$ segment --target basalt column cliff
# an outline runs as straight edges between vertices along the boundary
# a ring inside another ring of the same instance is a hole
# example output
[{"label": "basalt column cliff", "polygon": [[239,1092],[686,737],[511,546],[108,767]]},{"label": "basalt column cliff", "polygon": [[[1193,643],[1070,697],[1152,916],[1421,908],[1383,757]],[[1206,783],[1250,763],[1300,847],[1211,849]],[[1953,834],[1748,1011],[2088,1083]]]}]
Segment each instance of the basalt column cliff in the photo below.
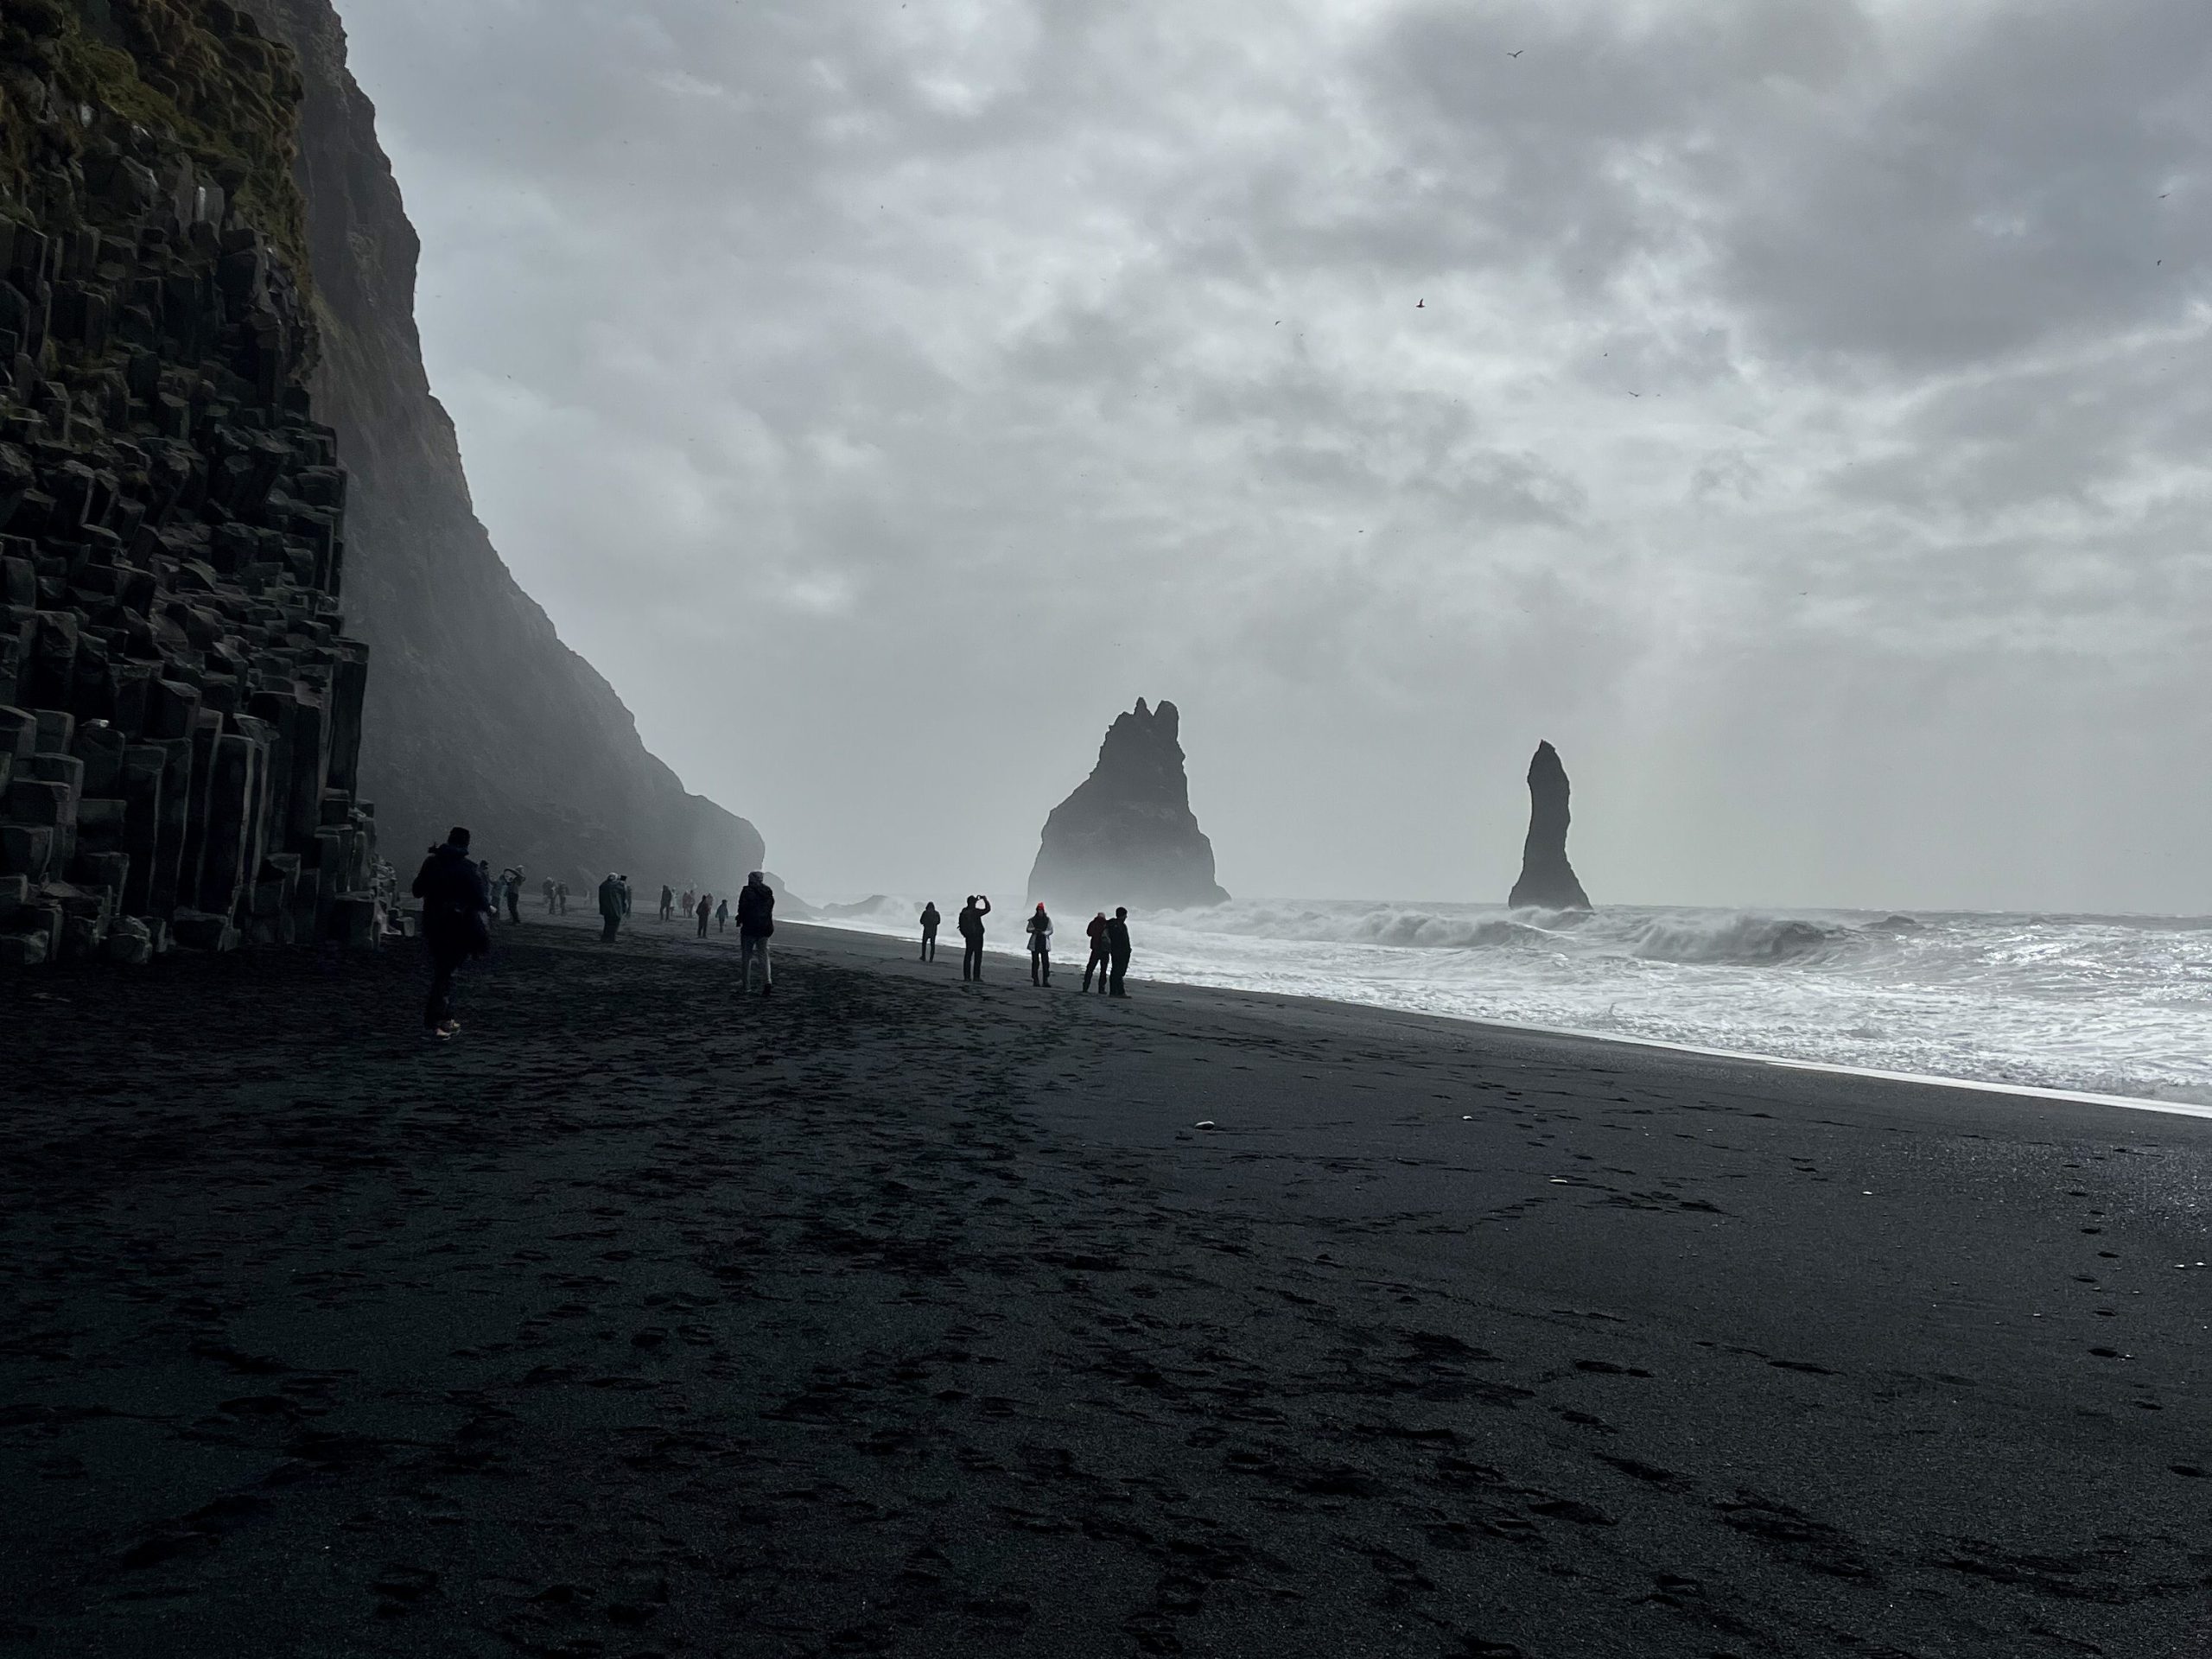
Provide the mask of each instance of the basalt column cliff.
[{"label": "basalt column cliff", "polygon": [[1510,906],[1586,911],[1591,906],[1567,856],[1566,843],[1571,819],[1569,781],[1556,751],[1548,741],[1541,741],[1527,776],[1531,797],[1531,818],[1525,843],[1523,870],[1509,899]]},{"label": "basalt column cliff", "polygon": [[1216,883],[1213,851],[1190,809],[1178,709],[1165,701],[1154,711],[1140,698],[1133,712],[1122,714],[1109,730],[1092,773],[1048,818],[1029,884],[1030,898],[1064,906],[1176,908],[1222,903],[1229,895]]},{"label": "basalt column cliff", "polygon": [[334,936],[372,944],[383,931],[369,810],[355,801],[367,652],[345,635],[340,613],[346,490],[331,431],[312,420],[307,383],[317,345],[304,302],[303,212],[289,169],[301,89],[289,55],[215,0],[7,0],[0,8],[0,963],[20,967],[92,955],[140,963],[166,948]]},{"label": "basalt column cliff", "polygon": [[247,0],[246,9],[298,54],[307,93],[299,161],[323,352],[312,383],[319,414],[334,427],[351,474],[347,604],[359,632],[377,653],[361,762],[364,786],[377,802],[386,844],[412,856],[453,823],[467,823],[487,857],[524,865],[531,876],[594,881],[610,869],[731,891],[761,862],[762,842],[750,824],[695,794],[642,745],[632,717],[605,679],[559,639],[543,610],[516,584],[474,514],[452,423],[429,391],[412,310],[419,245],[376,134],[373,109],[346,68],[345,35],[329,0]]}]

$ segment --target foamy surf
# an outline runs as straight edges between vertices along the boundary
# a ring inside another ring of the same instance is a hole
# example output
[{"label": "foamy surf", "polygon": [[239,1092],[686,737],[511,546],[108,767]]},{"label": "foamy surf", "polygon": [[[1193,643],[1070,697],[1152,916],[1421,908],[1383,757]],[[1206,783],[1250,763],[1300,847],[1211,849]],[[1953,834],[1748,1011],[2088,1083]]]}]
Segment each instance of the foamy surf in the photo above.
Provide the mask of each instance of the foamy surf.
[{"label": "foamy surf", "polygon": [[[2078,1096],[2212,1107],[2212,920],[1955,912],[1721,910],[1621,906],[1580,913],[1466,906],[1295,900],[1248,901],[1135,918],[1141,976],[1645,1041],[1715,1052]],[[916,906],[886,899],[838,922],[870,931],[908,933]]]}]

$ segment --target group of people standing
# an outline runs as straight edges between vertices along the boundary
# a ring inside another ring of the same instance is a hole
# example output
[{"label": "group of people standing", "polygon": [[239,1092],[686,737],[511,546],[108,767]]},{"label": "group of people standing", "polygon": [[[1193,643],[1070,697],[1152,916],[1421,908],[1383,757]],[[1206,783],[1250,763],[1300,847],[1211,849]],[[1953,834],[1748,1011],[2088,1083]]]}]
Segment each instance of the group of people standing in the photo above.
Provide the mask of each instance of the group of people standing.
[{"label": "group of people standing", "polygon": [[[1125,996],[1124,979],[1132,951],[1126,907],[1117,907],[1110,918],[1100,910],[1085,928],[1091,950],[1083,978],[1083,991],[1090,992],[1095,973],[1100,994]],[[992,908],[988,895],[970,894],[958,914],[957,925],[963,941],[963,982],[982,981],[985,921]],[[1055,927],[1045,904],[1039,901],[1025,924],[1033,985],[1051,985],[1051,944]],[[921,961],[934,961],[941,916],[933,901],[928,901],[920,913]]]}]

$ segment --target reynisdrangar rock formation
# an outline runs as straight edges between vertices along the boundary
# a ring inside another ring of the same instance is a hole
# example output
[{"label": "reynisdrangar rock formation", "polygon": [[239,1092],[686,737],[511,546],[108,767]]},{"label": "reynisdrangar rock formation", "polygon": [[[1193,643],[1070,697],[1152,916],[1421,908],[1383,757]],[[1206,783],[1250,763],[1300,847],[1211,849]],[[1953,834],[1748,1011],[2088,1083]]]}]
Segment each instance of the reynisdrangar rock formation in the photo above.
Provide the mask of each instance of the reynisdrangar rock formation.
[{"label": "reynisdrangar rock formation", "polygon": [[1090,776],[1049,815],[1029,883],[1030,899],[1071,909],[1190,907],[1224,902],[1229,896],[1216,882],[1213,851],[1190,809],[1178,710],[1166,701],[1150,710],[1141,698],[1132,712],[1120,715],[1109,730]]},{"label": "reynisdrangar rock formation", "polygon": [[602,676],[561,641],[543,611],[515,582],[474,514],[452,423],[429,390],[412,310],[419,245],[375,130],[374,110],[346,67],[345,33],[330,0],[243,0],[244,9],[297,54],[305,93],[297,162],[323,351],[311,384],[317,416],[333,426],[350,474],[346,604],[353,626],[374,652],[360,764],[362,791],[376,802],[385,843],[403,862],[454,823],[468,824],[487,855],[563,880],[595,881],[610,869],[733,891],[762,862],[762,840],[749,823],[685,789],[671,770],[644,747],[632,715]]},{"label": "reynisdrangar rock formation", "polygon": [[1531,817],[1524,849],[1523,868],[1508,901],[1512,907],[1588,910],[1591,905],[1567,858],[1566,842],[1571,819],[1569,780],[1557,753],[1548,741],[1540,741],[1527,776],[1531,797]]}]

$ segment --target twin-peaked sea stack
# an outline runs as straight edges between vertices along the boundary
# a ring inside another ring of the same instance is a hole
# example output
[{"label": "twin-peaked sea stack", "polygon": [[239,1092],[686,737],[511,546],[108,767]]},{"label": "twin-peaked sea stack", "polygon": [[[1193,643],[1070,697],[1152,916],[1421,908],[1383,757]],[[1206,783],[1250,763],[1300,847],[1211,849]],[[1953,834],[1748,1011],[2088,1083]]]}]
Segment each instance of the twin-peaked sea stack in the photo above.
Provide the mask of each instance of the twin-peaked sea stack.
[{"label": "twin-peaked sea stack", "polygon": [[1215,880],[1214,852],[1190,809],[1178,709],[1169,702],[1150,710],[1141,698],[1132,712],[1119,715],[1107,734],[1091,775],[1049,815],[1029,883],[1030,899],[1071,910],[1107,908],[1172,909],[1220,904],[1229,897]]},{"label": "twin-peaked sea stack", "polygon": [[1566,842],[1571,819],[1569,780],[1556,751],[1548,741],[1540,741],[1527,775],[1531,798],[1531,817],[1524,848],[1523,869],[1508,899],[1510,906],[1565,910],[1589,910],[1591,905],[1567,858]]}]

